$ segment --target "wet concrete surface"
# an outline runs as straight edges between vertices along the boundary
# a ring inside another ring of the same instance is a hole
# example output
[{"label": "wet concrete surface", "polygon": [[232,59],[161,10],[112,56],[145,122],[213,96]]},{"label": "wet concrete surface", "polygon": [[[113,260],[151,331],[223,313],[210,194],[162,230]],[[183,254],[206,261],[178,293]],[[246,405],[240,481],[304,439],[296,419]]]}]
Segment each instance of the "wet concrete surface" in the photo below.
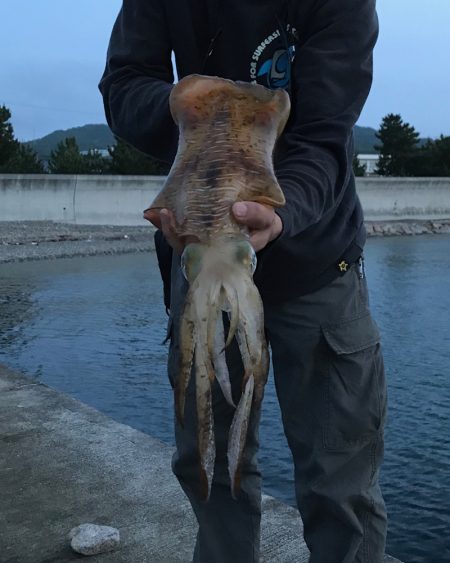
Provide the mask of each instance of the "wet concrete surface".
[{"label": "wet concrete surface", "polygon": [[[71,528],[86,522],[112,526],[121,530],[121,548],[115,552],[89,557],[91,563],[177,563],[191,560],[197,525],[188,503],[170,470],[171,448],[145,434],[112,420],[94,409],[5,367],[0,365],[0,563],[63,563],[84,558],[71,550],[67,536]],[[296,510],[266,495],[263,502],[262,543],[261,563],[307,563],[308,552],[301,538],[301,521]],[[397,561],[387,556],[386,562]]]}]

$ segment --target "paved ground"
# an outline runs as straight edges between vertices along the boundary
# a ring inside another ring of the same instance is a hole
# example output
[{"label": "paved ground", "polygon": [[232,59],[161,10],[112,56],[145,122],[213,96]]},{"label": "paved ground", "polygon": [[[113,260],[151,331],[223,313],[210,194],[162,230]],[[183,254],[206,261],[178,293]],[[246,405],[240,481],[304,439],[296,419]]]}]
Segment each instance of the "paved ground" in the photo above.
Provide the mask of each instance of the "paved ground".
[{"label": "paved ground", "polygon": [[[114,254],[154,250],[153,237],[153,229],[151,225],[129,227],[98,225],[80,225],[54,222],[50,221],[26,221],[22,222],[12,221],[10,222],[0,222],[0,263],[5,262],[48,259],[78,256],[85,256],[101,254]],[[368,236],[387,236],[450,233],[450,220],[433,221],[366,222]]]},{"label": "paved ground", "polygon": [[0,222],[0,262],[48,259],[77,256],[84,256],[102,254],[112,254],[147,251],[154,249],[153,238],[153,227],[149,224],[142,227],[128,227],[97,225],[81,225],[57,223],[50,221],[39,221],[13,222]]},{"label": "paved ground", "polygon": [[[118,423],[89,407],[0,365],[0,563],[64,563],[84,558],[71,552],[66,534],[77,524],[89,522],[119,527],[123,544],[119,551],[86,559],[91,563],[178,563],[190,561],[196,526],[187,502],[170,471],[171,449],[160,442],[127,426]],[[265,496],[262,530],[262,563],[307,563],[307,549],[301,541],[301,521],[296,510]]]}]

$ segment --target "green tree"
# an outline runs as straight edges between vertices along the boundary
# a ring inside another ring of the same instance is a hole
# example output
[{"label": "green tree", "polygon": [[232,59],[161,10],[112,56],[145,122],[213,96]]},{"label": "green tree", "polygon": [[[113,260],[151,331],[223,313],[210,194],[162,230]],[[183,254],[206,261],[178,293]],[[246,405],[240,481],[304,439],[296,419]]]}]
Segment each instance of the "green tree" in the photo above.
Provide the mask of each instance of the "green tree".
[{"label": "green tree", "polygon": [[52,151],[49,159],[48,166],[50,173],[57,174],[83,174],[86,170],[86,162],[79,150],[75,137],[70,137],[59,143],[54,151]]},{"label": "green tree", "polygon": [[17,149],[5,165],[5,169],[8,173],[23,174],[41,174],[45,173],[44,165],[32,148],[27,145],[22,143],[18,143]]},{"label": "green tree", "polygon": [[367,167],[365,164],[361,164],[361,163],[357,155],[355,154],[353,159],[353,163],[352,163],[354,175],[358,177],[362,177],[366,175],[367,171]]},{"label": "green tree", "polygon": [[441,135],[439,138],[434,141],[434,146],[433,155],[435,162],[436,171],[438,176],[450,176],[450,136],[445,136]]},{"label": "green tree", "polygon": [[25,144],[21,143],[15,138],[12,124],[10,123],[11,113],[9,109],[4,105],[0,107],[0,172],[9,173],[44,173],[44,167],[37,155],[32,149]]},{"label": "green tree", "polygon": [[407,123],[404,123],[400,115],[396,114],[389,114],[383,118],[379,131],[375,135],[381,141],[381,145],[375,145],[375,149],[380,153],[380,158],[375,172],[380,175],[387,176],[406,176],[411,175],[415,157],[417,153],[417,145],[419,138],[419,133],[411,126]]},{"label": "green tree", "polygon": [[110,168],[110,172],[113,174],[136,175],[166,175],[170,168],[168,164],[159,161],[137,150],[121,139],[117,139],[117,144],[107,149],[111,157]]},{"label": "green tree", "polygon": [[110,165],[107,159],[105,159],[97,149],[90,149],[87,154],[83,154],[82,156],[84,164],[84,173],[89,174],[102,174],[109,173],[110,169]]},{"label": "green tree", "polygon": [[441,135],[437,140],[429,140],[418,150],[412,166],[414,176],[437,177],[446,177],[450,176],[450,137]]},{"label": "green tree", "polygon": [[3,168],[16,151],[19,142],[15,139],[12,125],[10,122],[11,116],[11,112],[6,106],[2,105],[0,108],[0,168]]},{"label": "green tree", "polygon": [[101,154],[97,149],[91,149],[85,154],[81,154],[75,137],[70,137],[59,143],[54,151],[52,151],[48,164],[49,171],[54,174],[103,174],[109,172],[109,163]]}]

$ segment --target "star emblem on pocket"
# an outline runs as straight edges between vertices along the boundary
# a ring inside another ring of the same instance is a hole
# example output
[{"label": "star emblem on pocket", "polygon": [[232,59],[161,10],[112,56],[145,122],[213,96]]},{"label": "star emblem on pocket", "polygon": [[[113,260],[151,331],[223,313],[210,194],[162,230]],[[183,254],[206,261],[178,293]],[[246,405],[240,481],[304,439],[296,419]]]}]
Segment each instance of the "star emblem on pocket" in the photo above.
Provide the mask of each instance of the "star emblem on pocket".
[{"label": "star emblem on pocket", "polygon": [[342,260],[338,265],[339,270],[342,272],[347,272],[349,265],[345,260]]}]

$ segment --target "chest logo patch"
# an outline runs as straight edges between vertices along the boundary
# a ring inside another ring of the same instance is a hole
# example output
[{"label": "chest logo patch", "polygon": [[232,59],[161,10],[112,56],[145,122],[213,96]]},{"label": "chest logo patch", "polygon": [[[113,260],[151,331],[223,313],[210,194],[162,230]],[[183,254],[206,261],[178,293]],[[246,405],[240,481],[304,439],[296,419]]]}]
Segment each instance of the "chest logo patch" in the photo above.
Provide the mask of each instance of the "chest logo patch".
[{"label": "chest logo patch", "polygon": [[279,28],[261,42],[252,54],[250,65],[250,78],[252,83],[260,83],[272,89],[287,87],[291,78],[291,64],[295,55],[295,44],[287,45],[287,41],[295,41],[296,35],[296,30],[288,25],[285,37],[282,37]]}]

